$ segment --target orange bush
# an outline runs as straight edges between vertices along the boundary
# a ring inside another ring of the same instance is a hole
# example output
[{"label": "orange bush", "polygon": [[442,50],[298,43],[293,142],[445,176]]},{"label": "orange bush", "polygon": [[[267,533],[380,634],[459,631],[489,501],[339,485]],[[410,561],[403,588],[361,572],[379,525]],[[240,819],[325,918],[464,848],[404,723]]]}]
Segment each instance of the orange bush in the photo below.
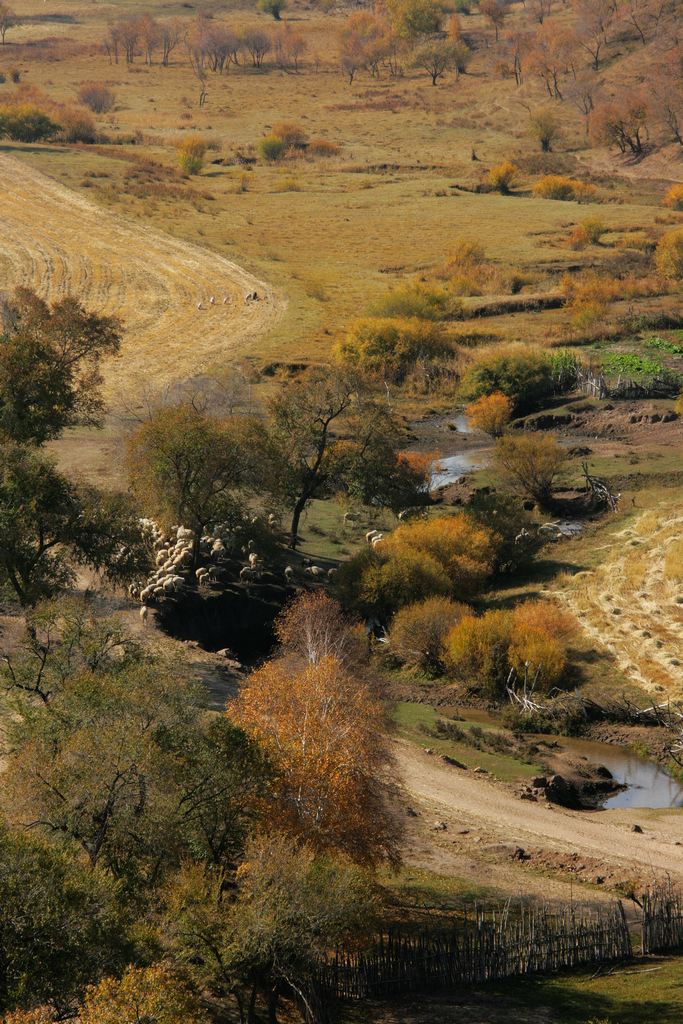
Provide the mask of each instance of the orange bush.
[{"label": "orange bush", "polygon": [[452,516],[443,516],[424,522],[411,523],[398,527],[386,541],[386,550],[390,553],[408,549],[433,559],[444,570],[451,582],[454,592],[459,596],[467,596],[478,592],[491,572],[495,554],[495,545],[492,533],[483,527],[473,524],[463,513]]},{"label": "orange bush", "polygon": [[512,630],[512,613],[505,611],[489,611],[482,616],[466,615],[448,634],[445,641],[446,662],[449,669],[471,688],[481,690],[493,698],[502,694],[509,672],[508,652]]},{"label": "orange bush", "polygon": [[493,191],[498,191],[502,194],[507,195],[510,191],[517,180],[519,171],[516,165],[510,161],[505,161],[491,168],[487,176],[487,184]]},{"label": "orange bush", "polygon": [[595,187],[562,175],[546,175],[533,185],[533,193],[536,197],[557,200],[566,200],[587,201],[595,196],[596,191]]},{"label": "orange bush", "polygon": [[493,392],[492,394],[483,396],[466,406],[465,415],[472,426],[489,434],[494,437],[498,437],[503,434],[511,419],[513,408],[513,403],[509,397],[500,392]]},{"label": "orange bush", "polygon": [[431,597],[403,608],[394,617],[389,635],[389,651],[405,663],[432,672],[443,671],[444,643],[446,635],[469,610],[467,606],[445,597]]},{"label": "orange bush", "polygon": [[655,263],[658,271],[665,278],[673,280],[679,280],[683,278],[683,228],[678,228],[665,233],[658,243],[655,255]]},{"label": "orange bush", "polygon": [[674,184],[667,192],[664,200],[664,204],[674,210],[679,211],[683,211],[683,184]]}]

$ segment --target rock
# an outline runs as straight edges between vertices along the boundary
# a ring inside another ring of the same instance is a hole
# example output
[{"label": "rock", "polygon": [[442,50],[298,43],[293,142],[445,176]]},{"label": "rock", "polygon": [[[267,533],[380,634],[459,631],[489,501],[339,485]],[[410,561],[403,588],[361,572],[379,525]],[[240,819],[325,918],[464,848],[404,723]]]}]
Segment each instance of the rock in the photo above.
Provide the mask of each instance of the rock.
[{"label": "rock", "polygon": [[466,835],[470,834],[470,830],[468,829],[460,829],[457,834],[460,835]]},{"label": "rock", "polygon": [[441,760],[445,763],[452,766],[462,770],[468,770],[466,765],[453,758],[448,755],[441,755]]},{"label": "rock", "polygon": [[642,834],[643,830],[641,826],[637,824],[633,824],[631,828],[631,832],[634,833]]},{"label": "rock", "polygon": [[605,881],[605,877],[597,874],[593,880],[593,883],[597,885],[603,885]]},{"label": "rock", "polygon": [[522,508],[526,511],[532,511],[535,509],[536,505],[534,501],[530,499],[525,499],[522,503]]},{"label": "rock", "polygon": [[406,815],[409,817],[414,817],[412,818],[418,817],[418,813],[411,807],[407,807],[406,810]]},{"label": "rock", "polygon": [[605,765],[600,765],[595,769],[595,773],[600,779],[612,780],[613,776],[609,769]]},{"label": "rock", "polygon": [[433,755],[433,749],[431,748],[424,748],[424,753],[428,755]]},{"label": "rock", "polygon": [[537,802],[537,796],[530,792],[524,791],[520,794],[519,798],[522,800]]},{"label": "rock", "polygon": [[487,770],[480,766],[478,766],[473,769],[474,774],[488,774]]},{"label": "rock", "polygon": [[522,861],[530,858],[529,856],[522,847],[516,847],[511,856],[513,860]]},{"label": "rock", "polygon": [[560,775],[555,775],[549,781],[545,791],[546,799],[551,802],[573,809],[581,809],[581,802],[576,787]]},{"label": "rock", "polygon": [[433,827],[433,830],[438,831],[444,831],[448,830],[448,826],[446,822],[440,821],[436,821]]},{"label": "rock", "polygon": [[543,776],[533,778],[531,783],[532,787],[536,788],[540,788],[544,789],[548,785],[548,781],[547,777]]}]

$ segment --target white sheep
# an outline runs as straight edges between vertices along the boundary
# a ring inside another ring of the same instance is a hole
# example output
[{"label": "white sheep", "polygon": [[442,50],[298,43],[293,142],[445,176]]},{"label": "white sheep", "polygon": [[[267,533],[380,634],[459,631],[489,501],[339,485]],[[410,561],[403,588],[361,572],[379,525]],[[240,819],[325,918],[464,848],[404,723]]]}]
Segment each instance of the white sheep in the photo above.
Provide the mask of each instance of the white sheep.
[{"label": "white sheep", "polygon": [[314,565],[306,567],[304,571],[308,574],[316,578],[321,576],[325,574],[325,570],[321,567]]},{"label": "white sheep", "polygon": [[374,550],[377,546],[384,541],[384,535],[381,533],[372,538],[371,543]]},{"label": "white sheep", "polygon": [[365,535],[365,539],[367,544],[371,544],[374,537],[378,536],[381,531],[375,529],[368,531]]},{"label": "white sheep", "polygon": [[139,612],[140,618],[145,625],[148,618],[149,610],[146,605],[142,605]]},{"label": "white sheep", "polygon": [[294,570],[292,566],[289,565],[285,567],[284,572],[285,581],[289,583],[293,581],[295,574]]},{"label": "white sheep", "polygon": [[215,305],[215,298],[212,294],[209,299],[209,303],[211,306]]},{"label": "white sheep", "polygon": [[227,295],[223,297],[222,304],[224,305],[228,304],[229,300],[229,298]]},{"label": "white sheep", "polygon": [[360,514],[352,512],[345,512],[343,518],[343,523],[354,523],[360,521]]},{"label": "white sheep", "polygon": [[256,573],[253,569],[248,566],[244,566],[240,571],[239,577],[241,582],[247,582],[251,580],[256,578]]},{"label": "white sheep", "polygon": [[335,578],[337,574],[338,570],[335,567],[331,568],[327,571],[327,576],[330,580]]},{"label": "white sheep", "polygon": [[203,308],[203,303],[200,301],[197,305],[197,310],[202,310]]},{"label": "white sheep", "polygon": [[200,567],[196,569],[195,573],[195,577],[199,580],[200,576],[205,575],[208,571],[206,567]]},{"label": "white sheep", "polygon": [[257,552],[251,552],[248,557],[249,567],[253,569],[257,567],[259,559]]}]

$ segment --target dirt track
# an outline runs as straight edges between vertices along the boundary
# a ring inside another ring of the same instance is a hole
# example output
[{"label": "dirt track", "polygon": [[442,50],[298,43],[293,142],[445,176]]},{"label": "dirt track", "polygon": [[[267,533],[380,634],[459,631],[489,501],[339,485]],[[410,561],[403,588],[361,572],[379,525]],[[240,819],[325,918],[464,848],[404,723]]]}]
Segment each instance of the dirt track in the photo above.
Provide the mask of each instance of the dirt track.
[{"label": "dirt track", "polygon": [[[683,821],[680,812],[650,812],[646,810],[619,810],[588,812],[576,812],[555,806],[519,800],[512,791],[486,777],[449,767],[406,741],[397,741],[396,752],[408,797],[421,806],[423,812],[447,823],[449,837],[461,829],[469,828],[487,839],[521,846],[575,852],[611,863],[636,869],[637,873],[664,872],[683,877],[683,844]],[[643,834],[630,832],[633,823],[642,824]],[[482,882],[486,882],[486,869],[482,868]]]},{"label": "dirt track", "polygon": [[[246,341],[267,331],[277,320],[283,304],[266,285],[224,257],[138,225],[102,209],[27,165],[0,153],[0,287],[7,290],[19,284],[33,287],[42,296],[53,301],[71,291],[91,310],[120,316],[125,327],[121,356],[105,365],[105,396],[113,405],[122,397],[129,403],[132,393],[151,386],[160,388],[204,371],[218,360],[241,355]],[[259,301],[246,305],[244,295],[257,290]],[[208,305],[213,294],[217,304]],[[196,309],[201,300],[204,310]]]}]

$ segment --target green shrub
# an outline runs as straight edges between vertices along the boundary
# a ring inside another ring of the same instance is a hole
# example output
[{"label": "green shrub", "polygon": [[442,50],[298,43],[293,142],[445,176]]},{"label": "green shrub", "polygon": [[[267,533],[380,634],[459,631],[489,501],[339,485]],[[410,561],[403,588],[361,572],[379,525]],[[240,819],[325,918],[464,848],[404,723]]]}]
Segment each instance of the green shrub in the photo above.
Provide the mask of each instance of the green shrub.
[{"label": "green shrub", "polygon": [[262,159],[272,162],[275,162],[281,159],[286,150],[285,144],[281,138],[273,134],[269,134],[260,140],[257,146],[257,152]]},{"label": "green shrub", "polygon": [[29,143],[48,140],[54,137],[60,130],[60,126],[38,107],[30,104],[0,106],[0,137],[6,136],[13,141]]},{"label": "green shrub", "polygon": [[554,385],[551,360],[545,351],[526,346],[510,346],[499,351],[481,353],[463,377],[460,390],[464,399],[472,401],[495,392],[501,392],[513,401],[515,414],[527,412],[553,393]]}]

